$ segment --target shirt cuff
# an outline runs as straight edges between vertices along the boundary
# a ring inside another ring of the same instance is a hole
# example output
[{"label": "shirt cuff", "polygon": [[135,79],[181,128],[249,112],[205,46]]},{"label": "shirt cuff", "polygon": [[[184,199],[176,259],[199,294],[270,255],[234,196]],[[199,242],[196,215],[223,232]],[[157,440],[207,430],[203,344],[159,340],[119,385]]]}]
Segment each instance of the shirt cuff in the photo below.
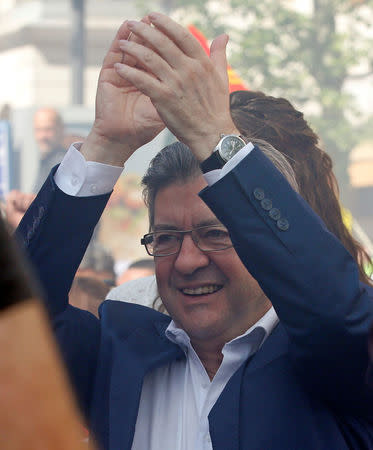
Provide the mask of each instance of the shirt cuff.
[{"label": "shirt cuff", "polygon": [[233,169],[240,162],[254,149],[254,145],[250,142],[238,152],[224,165],[222,169],[216,169],[209,172],[203,174],[205,179],[209,186],[211,186]]},{"label": "shirt cuff", "polygon": [[72,196],[83,197],[106,194],[112,191],[116,182],[123,171],[123,167],[113,166],[91,161],[86,161],[84,157],[80,152],[81,143],[73,143],[70,147],[53,177],[58,187],[65,193]]}]

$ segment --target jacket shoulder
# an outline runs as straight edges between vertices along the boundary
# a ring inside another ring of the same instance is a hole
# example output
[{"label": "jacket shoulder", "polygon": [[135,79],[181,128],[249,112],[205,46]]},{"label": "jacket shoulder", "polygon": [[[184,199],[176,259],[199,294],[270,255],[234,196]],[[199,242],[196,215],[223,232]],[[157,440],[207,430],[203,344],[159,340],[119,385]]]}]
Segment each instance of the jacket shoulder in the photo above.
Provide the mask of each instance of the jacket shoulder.
[{"label": "jacket shoulder", "polygon": [[138,328],[147,329],[154,329],[154,327],[165,329],[171,321],[170,317],[151,308],[142,305],[120,301],[107,299],[100,305],[99,312],[102,326],[110,329],[122,337],[126,337]]}]

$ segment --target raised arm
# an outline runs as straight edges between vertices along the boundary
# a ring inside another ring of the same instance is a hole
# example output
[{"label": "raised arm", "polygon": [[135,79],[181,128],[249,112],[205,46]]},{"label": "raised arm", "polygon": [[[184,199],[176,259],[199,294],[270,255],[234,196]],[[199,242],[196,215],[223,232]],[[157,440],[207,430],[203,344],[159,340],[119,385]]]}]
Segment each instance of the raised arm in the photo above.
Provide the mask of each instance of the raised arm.
[{"label": "raised arm", "polygon": [[[360,283],[356,264],[351,256],[335,236],[328,231],[322,221],[293,189],[267,158],[258,149],[254,149],[243,161],[218,182],[201,193],[202,198],[229,230],[236,250],[245,265],[271,301],[289,337],[290,345],[289,352],[295,369],[308,389],[337,406],[340,411],[358,411],[372,415],[372,394],[368,392],[365,378],[368,365],[368,353],[367,340],[373,320],[373,289]],[[282,221],[275,221],[263,206],[258,191],[280,212]]]},{"label": "raised arm", "polygon": [[[61,173],[59,168],[57,172],[52,173],[33,204],[26,214],[18,230],[39,274],[49,302],[49,308],[54,313],[59,313],[66,308],[68,292],[73,278],[97,222],[108,199],[110,188],[101,196],[83,197],[78,191],[74,197],[63,192],[56,186],[55,180]],[[118,31],[104,59],[98,82],[96,101],[96,112],[94,124],[80,151],[86,161],[81,163],[78,159],[70,160],[71,172],[80,171],[79,178],[84,178],[87,167],[86,162],[102,163],[121,167],[136,149],[150,141],[165,127],[150,99],[135,87],[132,83],[122,79],[116,72],[114,65],[123,60],[127,61],[120,48],[120,43],[130,38],[129,22],[124,22]],[[99,179],[101,166],[98,164],[96,178]],[[128,61],[135,67],[136,62]],[[139,40],[133,36],[132,39]]]},{"label": "raised arm", "polygon": [[71,148],[58,169],[54,169],[25,215],[17,231],[18,236],[23,243],[43,287],[47,306],[53,319],[58,341],[85,411],[89,410],[90,392],[94,378],[100,335],[99,321],[87,312],[79,310],[68,305],[68,293],[78,267],[115,182],[103,193],[90,197],[84,196],[84,189],[73,193],[62,191],[55,180],[60,179],[63,166],[69,173],[65,185],[74,187],[77,179],[84,179],[90,168],[94,166],[95,179],[101,181],[100,170],[109,171],[108,164],[114,166],[122,166],[135,150],[155,137],[164,127],[150,99],[139,91],[135,86],[119,77],[114,68],[114,63],[122,61],[123,56],[118,43],[131,37],[126,21],[120,28],[104,60],[98,83],[96,105],[96,115],[93,127],[81,149],[82,156],[75,150]]},{"label": "raised arm", "polygon": [[[126,61],[132,66],[145,73],[143,69],[135,62],[129,58],[125,58],[121,49],[121,43],[137,39],[133,36],[126,20],[119,29],[104,59],[98,82],[96,101],[96,110],[94,124],[80,151],[88,161],[92,161],[119,166],[123,165],[136,149],[149,142],[164,128],[164,123],[160,118],[149,97],[141,92],[131,81],[125,80],[119,76],[115,68],[116,64]],[[145,18],[140,22],[146,24],[149,20]]]}]

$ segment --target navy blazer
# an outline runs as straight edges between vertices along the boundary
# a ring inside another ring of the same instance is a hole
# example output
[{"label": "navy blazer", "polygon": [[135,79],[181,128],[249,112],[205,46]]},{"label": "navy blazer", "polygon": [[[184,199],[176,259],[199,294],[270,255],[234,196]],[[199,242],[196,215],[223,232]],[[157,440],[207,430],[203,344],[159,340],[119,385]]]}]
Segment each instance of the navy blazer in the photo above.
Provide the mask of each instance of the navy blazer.
[{"label": "navy blazer", "polygon": [[[359,283],[357,267],[349,254],[318,217],[260,151],[257,147],[224,178],[200,193],[201,197],[229,230],[236,250],[251,274],[256,278],[276,309],[280,322],[257,353],[242,365],[230,379],[208,416],[213,448],[219,450],[317,450],[373,449],[373,398],[365,383],[365,373],[368,365],[367,338],[373,317],[372,289]],[[105,195],[85,198],[68,196],[59,190],[54,182],[52,173],[23,219],[18,231],[38,273],[45,291],[46,302],[53,319],[57,338],[82,407],[88,418],[90,426],[102,448],[113,450],[131,450],[143,379],[149,371],[177,358],[184,358],[184,353],[163,334],[171,318],[143,306],[108,300],[100,306],[100,321],[89,313],[68,305],[68,292],[76,270],[109,196]]]}]

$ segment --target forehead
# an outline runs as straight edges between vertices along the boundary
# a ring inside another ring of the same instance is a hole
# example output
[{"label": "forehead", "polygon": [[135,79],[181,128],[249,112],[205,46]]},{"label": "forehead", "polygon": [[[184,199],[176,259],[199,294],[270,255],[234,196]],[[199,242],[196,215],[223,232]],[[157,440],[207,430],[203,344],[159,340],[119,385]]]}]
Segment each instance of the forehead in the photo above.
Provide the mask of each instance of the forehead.
[{"label": "forehead", "polygon": [[158,191],[154,204],[154,228],[160,227],[162,228],[167,225],[178,228],[185,229],[203,224],[207,222],[214,222],[219,223],[214,214],[200,198],[198,194],[207,184],[202,175],[186,182],[174,183]]},{"label": "forehead", "polygon": [[35,128],[53,127],[57,127],[57,117],[55,113],[48,111],[40,111],[35,114],[34,119],[34,124]]}]

